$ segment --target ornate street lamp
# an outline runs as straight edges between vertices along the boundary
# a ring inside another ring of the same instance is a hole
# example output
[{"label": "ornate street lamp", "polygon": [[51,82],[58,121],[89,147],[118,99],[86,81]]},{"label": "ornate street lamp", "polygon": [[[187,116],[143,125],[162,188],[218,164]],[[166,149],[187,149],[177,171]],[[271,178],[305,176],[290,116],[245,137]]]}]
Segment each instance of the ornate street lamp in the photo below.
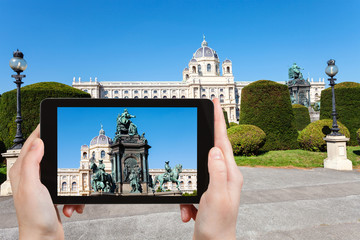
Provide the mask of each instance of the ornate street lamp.
[{"label": "ornate street lamp", "polygon": [[325,73],[331,78],[327,79],[330,81],[330,85],[332,89],[332,110],[333,124],[331,130],[332,132],[328,135],[333,136],[342,136],[341,132],[340,134],[339,132],[340,128],[339,130],[336,117],[337,116],[335,102],[335,95],[334,86],[336,85],[334,76],[338,73],[338,68],[335,64],[335,60],[334,59],[330,59],[327,63],[328,65],[325,70]]},{"label": "ornate street lamp", "polygon": [[23,53],[18,50],[13,53],[13,58],[11,58],[9,64],[12,69],[18,74],[16,75],[11,75],[11,77],[16,78],[14,82],[17,86],[17,114],[16,119],[15,121],[17,125],[17,129],[15,137],[14,141],[13,139],[14,145],[10,148],[13,149],[21,149],[25,140],[22,133],[21,128],[22,119],[21,114],[21,97],[20,90],[22,82],[22,78],[26,78],[26,75],[21,75],[20,73],[24,71],[27,67],[27,63],[26,62],[23,58]]}]

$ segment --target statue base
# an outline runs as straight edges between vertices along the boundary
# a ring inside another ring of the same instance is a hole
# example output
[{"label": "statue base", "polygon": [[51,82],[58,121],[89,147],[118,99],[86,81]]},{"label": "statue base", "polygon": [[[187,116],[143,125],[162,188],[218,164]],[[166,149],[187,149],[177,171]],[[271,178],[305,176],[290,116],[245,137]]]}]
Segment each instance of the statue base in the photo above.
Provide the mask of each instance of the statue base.
[{"label": "statue base", "polygon": [[175,191],[159,192],[149,193],[149,195],[158,196],[182,196],[182,192],[177,190]]},{"label": "statue base", "polygon": [[16,161],[20,153],[21,149],[10,149],[6,151],[8,152],[2,153],[2,156],[6,159],[7,173],[7,178],[5,182],[1,184],[0,189],[1,187],[0,196],[5,196],[12,195],[12,191],[10,182],[9,173],[11,168]]},{"label": "statue base", "polygon": [[353,170],[352,163],[351,161],[347,159],[346,142],[350,140],[344,136],[333,136],[327,135],[324,139],[327,143],[327,153],[328,157],[324,160],[324,168],[339,170]]}]

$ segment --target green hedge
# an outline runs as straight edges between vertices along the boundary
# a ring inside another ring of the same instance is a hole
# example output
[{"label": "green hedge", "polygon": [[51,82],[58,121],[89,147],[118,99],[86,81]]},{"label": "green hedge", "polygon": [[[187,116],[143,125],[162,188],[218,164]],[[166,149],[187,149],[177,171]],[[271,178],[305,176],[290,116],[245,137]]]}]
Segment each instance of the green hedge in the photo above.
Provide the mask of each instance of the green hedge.
[{"label": "green hedge", "polygon": [[360,146],[360,127],[357,132],[357,137],[358,143]]},{"label": "green hedge", "polygon": [[[303,130],[301,132],[298,138],[298,141],[301,148],[305,150],[313,151],[322,152],[326,151],[326,143],[324,139],[326,135],[330,134],[332,126],[333,121],[330,119],[322,119],[324,120],[319,120],[314,122],[310,124]],[[343,124],[338,121],[338,125],[340,129],[340,133],[344,134],[346,137],[350,137],[350,135],[349,131]]]},{"label": "green hedge", "polygon": [[226,125],[226,128],[230,128],[230,125],[229,124],[227,112],[224,110],[223,111],[224,117]]},{"label": "green hedge", "polygon": [[[42,82],[40,83],[32,84],[21,88],[21,107],[23,123],[22,124],[22,131],[25,138],[29,136],[31,132],[35,129],[39,122],[40,112],[40,102],[46,98],[91,98],[90,94],[84,92],[80,90],[71,87],[67,85],[55,82]],[[15,121],[16,117],[16,106],[17,102],[16,97],[16,89],[2,94],[0,104],[0,140],[5,144],[5,149],[9,149],[13,144],[14,137],[16,133],[16,125]]]},{"label": "green hedge", "polygon": [[247,156],[252,155],[256,155],[261,147],[265,144],[266,136],[265,132],[258,127],[253,125],[239,125],[231,127],[227,131],[228,137],[231,143],[233,149],[234,155],[243,155]]},{"label": "green hedge", "polygon": [[300,131],[304,129],[309,123],[310,125],[310,117],[308,108],[302,105],[298,104],[293,104],[292,106],[295,119],[295,126],[298,131]]},{"label": "green hedge", "polygon": [[229,125],[231,127],[238,126],[238,124],[233,122],[230,122]]},{"label": "green hedge", "polygon": [[[350,131],[350,141],[347,143],[352,146],[353,146],[358,144],[356,135],[356,131],[360,128],[360,84],[353,82],[343,82],[335,85],[335,95],[336,103],[337,119],[343,123]],[[320,119],[332,119],[331,113],[332,111],[332,93],[331,87],[326,89],[321,92],[321,102]]]},{"label": "green hedge", "polygon": [[240,124],[247,124],[254,125],[262,129],[266,134],[266,142],[262,149],[263,150],[279,150],[294,149],[298,148],[297,138],[298,134],[294,124],[294,116],[291,104],[289,91],[286,85],[276,83],[276,82],[265,80],[260,80],[245,86],[242,90],[240,118]]}]

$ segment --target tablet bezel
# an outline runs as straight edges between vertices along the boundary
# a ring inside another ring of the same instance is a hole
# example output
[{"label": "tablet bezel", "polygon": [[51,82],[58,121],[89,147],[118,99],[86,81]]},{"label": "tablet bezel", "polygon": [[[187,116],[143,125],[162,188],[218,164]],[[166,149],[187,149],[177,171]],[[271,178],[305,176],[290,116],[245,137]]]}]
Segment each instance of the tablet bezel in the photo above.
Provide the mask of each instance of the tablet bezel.
[{"label": "tablet bezel", "polygon": [[[40,136],[44,143],[45,147],[44,156],[40,165],[41,181],[47,188],[52,198],[54,204],[127,204],[132,203],[136,204],[141,203],[182,203],[186,204],[195,203],[199,203],[201,195],[206,191],[209,181],[208,164],[208,152],[214,145],[214,107],[212,101],[205,99],[92,99],[78,98],[66,99],[52,98],[41,101],[40,118]],[[88,196],[58,196],[57,189],[57,107],[197,107],[197,196],[118,196],[114,195]]]}]

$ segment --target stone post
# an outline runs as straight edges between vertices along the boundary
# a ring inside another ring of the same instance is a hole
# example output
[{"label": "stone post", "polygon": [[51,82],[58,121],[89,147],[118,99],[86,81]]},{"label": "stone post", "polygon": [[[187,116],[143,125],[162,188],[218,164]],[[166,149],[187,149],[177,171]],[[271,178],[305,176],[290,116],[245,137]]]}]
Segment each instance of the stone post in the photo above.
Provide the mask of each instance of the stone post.
[{"label": "stone post", "polygon": [[344,136],[333,136],[327,135],[324,139],[327,143],[327,153],[328,157],[324,160],[324,168],[326,168],[338,170],[352,170],[352,163],[351,161],[347,159],[346,142],[350,140]]},{"label": "stone post", "polygon": [[21,149],[8,149],[6,153],[2,153],[2,156],[6,159],[7,171],[7,178],[5,182],[1,184],[1,190],[0,195],[3,196],[12,195],[12,191],[10,182],[9,173],[11,168],[16,161],[20,153]]}]

